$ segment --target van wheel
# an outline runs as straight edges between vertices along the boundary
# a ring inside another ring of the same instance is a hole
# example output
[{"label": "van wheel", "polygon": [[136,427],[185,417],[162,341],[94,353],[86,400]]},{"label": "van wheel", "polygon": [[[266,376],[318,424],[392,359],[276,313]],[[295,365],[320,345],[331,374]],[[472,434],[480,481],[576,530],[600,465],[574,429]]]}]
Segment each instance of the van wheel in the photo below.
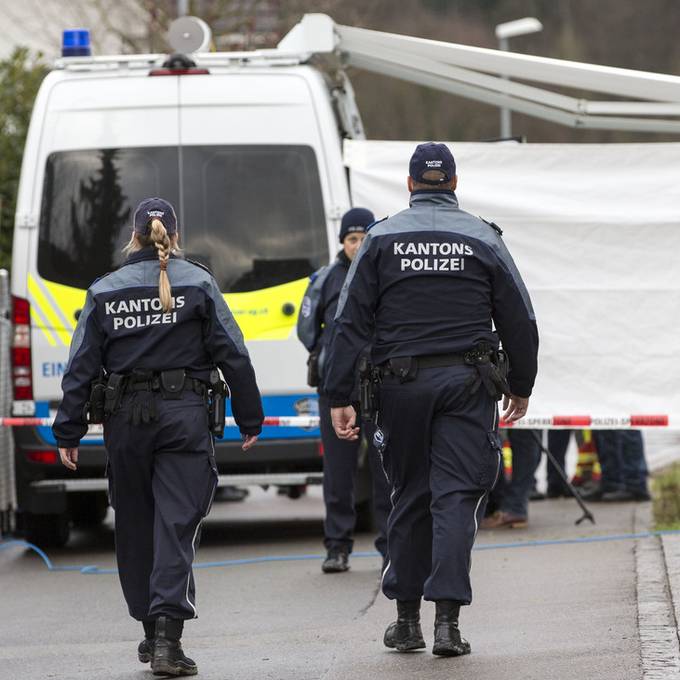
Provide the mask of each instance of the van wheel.
[{"label": "van wheel", "polygon": [[108,509],[108,497],[106,492],[85,492],[69,494],[68,498],[70,515],[75,526],[82,527],[95,527],[102,523],[106,517]]},{"label": "van wheel", "polygon": [[375,529],[375,521],[374,519],[372,499],[370,498],[355,504],[356,519],[355,524],[355,532],[360,533],[373,532]]},{"label": "van wheel", "polygon": [[60,547],[66,544],[69,538],[70,532],[70,521],[67,513],[59,514],[42,515],[27,513],[24,517],[24,533],[27,541],[34,544],[39,547]]}]

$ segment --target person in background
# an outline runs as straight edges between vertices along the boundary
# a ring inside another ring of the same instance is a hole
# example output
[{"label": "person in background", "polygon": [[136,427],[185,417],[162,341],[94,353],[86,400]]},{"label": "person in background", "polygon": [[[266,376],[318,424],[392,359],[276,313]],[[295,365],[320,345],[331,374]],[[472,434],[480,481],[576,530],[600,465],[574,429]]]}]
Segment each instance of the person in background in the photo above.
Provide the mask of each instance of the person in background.
[{"label": "person in background", "polygon": [[[323,385],[329,340],[341,290],[351,263],[355,257],[370,225],[375,221],[373,213],[366,208],[356,207],[346,212],[342,218],[339,238],[342,248],[333,262],[313,274],[303,300],[298,321],[298,337],[310,353],[308,379],[310,386],[316,386],[318,391],[321,436],[324,449],[323,493],[325,506],[324,539],[327,555],[321,566],[324,573],[340,573],[348,570],[356,520],[355,501],[355,480],[360,452],[360,441],[342,441],[336,436],[331,423],[329,401]],[[378,532],[376,546],[384,560],[386,555],[385,529],[389,507],[387,482],[376,452],[369,444],[368,456],[373,480],[374,513]]]},{"label": "person in background", "polygon": [[528,524],[528,511],[530,497],[534,483],[534,475],[540,461],[541,453],[539,442],[536,438],[542,433],[538,430],[509,429],[507,434],[512,450],[512,475],[510,480],[505,480],[504,475],[500,476],[499,482],[491,493],[489,504],[495,508],[495,512],[484,518],[480,524],[480,529],[516,528],[526,528]]},{"label": "person in background", "polygon": [[645,459],[642,435],[639,430],[594,430],[593,434],[601,469],[601,480],[598,487],[583,495],[584,500],[594,502],[648,501],[652,498],[649,493],[647,480],[648,470]]}]

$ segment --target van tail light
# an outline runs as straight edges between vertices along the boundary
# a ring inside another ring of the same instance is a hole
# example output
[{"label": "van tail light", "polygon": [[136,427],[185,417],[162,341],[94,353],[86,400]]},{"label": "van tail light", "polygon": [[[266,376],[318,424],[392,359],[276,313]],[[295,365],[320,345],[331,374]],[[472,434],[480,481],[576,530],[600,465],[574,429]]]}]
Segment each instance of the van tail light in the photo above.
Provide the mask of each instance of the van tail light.
[{"label": "van tail light", "polygon": [[30,333],[31,335],[30,318],[30,303],[24,298],[12,296],[12,321],[13,335],[11,352],[12,366],[13,397],[15,401],[33,401],[33,388]]},{"label": "van tail light", "polygon": [[30,450],[26,452],[26,457],[29,462],[44,464],[56,464],[59,460],[59,458],[56,450]]}]

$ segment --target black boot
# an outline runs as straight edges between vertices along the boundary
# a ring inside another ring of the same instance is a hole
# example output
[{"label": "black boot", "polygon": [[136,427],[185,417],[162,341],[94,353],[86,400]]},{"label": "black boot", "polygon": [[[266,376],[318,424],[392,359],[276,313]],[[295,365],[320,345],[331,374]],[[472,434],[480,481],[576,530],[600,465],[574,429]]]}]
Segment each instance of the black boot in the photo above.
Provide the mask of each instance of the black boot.
[{"label": "black boot", "polygon": [[142,621],[144,631],[145,639],[140,642],[138,646],[138,658],[141,663],[148,663],[151,661],[153,654],[153,645],[155,634],[155,620]]},{"label": "black boot", "polygon": [[461,637],[458,625],[459,613],[460,606],[457,602],[449,600],[436,601],[436,611],[434,629],[434,643],[432,651],[434,655],[447,656],[458,656],[468,654],[472,651],[470,645],[466,640]]},{"label": "black boot", "polygon": [[153,647],[153,655],[151,663],[151,669],[155,675],[168,675],[177,676],[197,674],[197,667],[194,661],[184,655],[180,641],[183,628],[183,621],[162,616],[156,620],[155,637]]},{"label": "black boot", "polygon": [[425,648],[425,643],[420,624],[420,600],[411,600],[409,601],[397,601],[397,620],[389,625],[385,632],[384,639],[384,643],[386,647],[402,652]]},{"label": "black boot", "polygon": [[325,573],[337,573],[344,572],[349,570],[349,554],[347,548],[332,548],[328,550],[327,556],[322,565],[322,571]]}]

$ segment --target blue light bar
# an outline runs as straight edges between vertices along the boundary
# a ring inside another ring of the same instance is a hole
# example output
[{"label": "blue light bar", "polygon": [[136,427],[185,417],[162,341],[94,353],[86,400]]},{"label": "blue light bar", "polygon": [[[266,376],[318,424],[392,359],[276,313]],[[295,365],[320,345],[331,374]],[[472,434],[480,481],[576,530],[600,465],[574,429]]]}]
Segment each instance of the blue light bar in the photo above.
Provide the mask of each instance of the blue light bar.
[{"label": "blue light bar", "polygon": [[90,37],[89,29],[69,29],[63,31],[62,50],[62,57],[91,56]]}]

